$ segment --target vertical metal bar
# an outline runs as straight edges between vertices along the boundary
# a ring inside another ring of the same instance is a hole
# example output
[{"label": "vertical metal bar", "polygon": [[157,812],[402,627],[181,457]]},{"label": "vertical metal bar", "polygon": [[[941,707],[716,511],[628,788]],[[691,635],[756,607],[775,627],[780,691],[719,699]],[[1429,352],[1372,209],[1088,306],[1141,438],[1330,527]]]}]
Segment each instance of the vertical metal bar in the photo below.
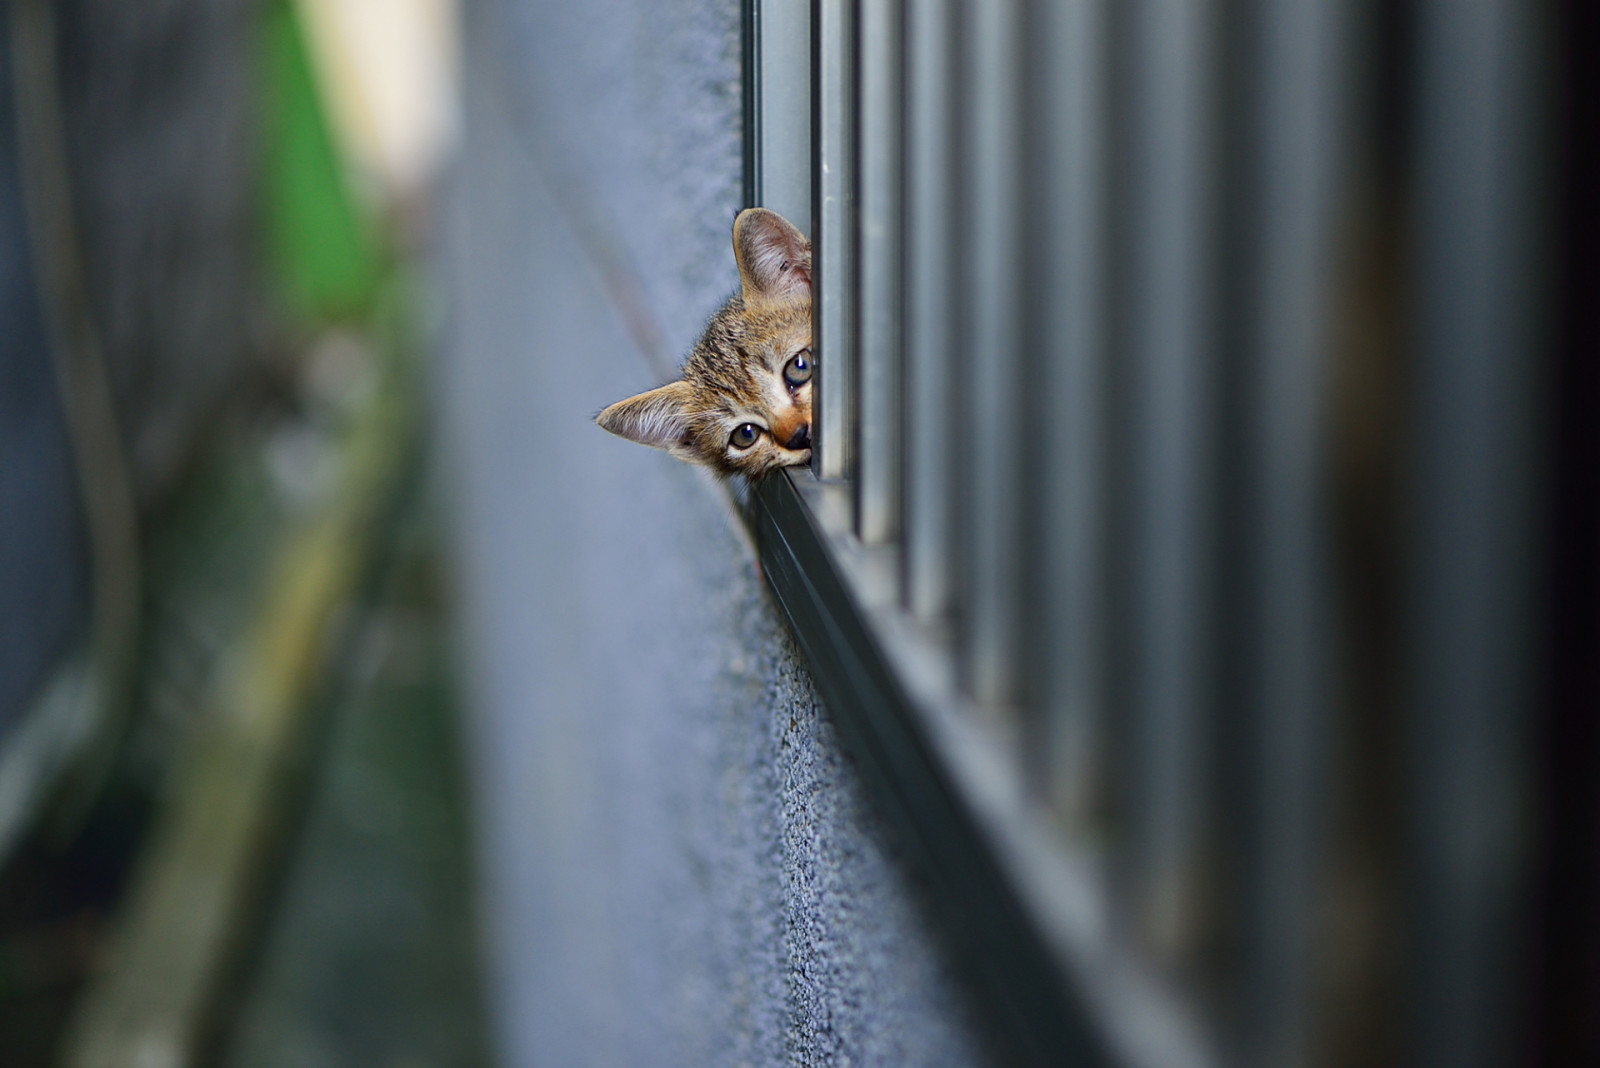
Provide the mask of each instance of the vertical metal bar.
[{"label": "vertical metal bar", "polygon": [[906,204],[905,265],[906,275],[905,362],[905,587],[907,608],[922,620],[944,616],[951,607],[953,580],[950,483],[955,443],[952,352],[953,193],[953,125],[952,16],[949,0],[906,0]]},{"label": "vertical metal bar", "polygon": [[1417,334],[1415,454],[1409,496],[1414,512],[1409,551],[1412,653],[1409,731],[1416,807],[1412,836],[1417,909],[1411,920],[1417,947],[1415,1049],[1411,1064],[1467,1067],[1516,1062],[1516,1011],[1522,1006],[1517,913],[1529,831],[1522,822],[1528,790],[1527,713],[1533,702],[1535,530],[1532,516],[1538,478],[1533,445],[1542,335],[1536,303],[1543,249],[1538,202],[1546,146],[1540,137],[1546,64],[1539,55],[1541,6],[1511,0],[1419,4],[1416,188]]},{"label": "vertical metal bar", "polygon": [[854,212],[851,150],[854,91],[850,83],[853,66],[850,55],[854,8],[852,0],[815,0],[813,7],[813,139],[814,299],[813,314],[817,385],[813,466],[820,479],[842,479],[852,474],[854,421],[853,280]]},{"label": "vertical metal bar", "polygon": [[1202,717],[1207,681],[1203,613],[1209,533],[1206,500],[1211,328],[1206,284],[1212,259],[1208,232],[1213,140],[1208,124],[1210,5],[1206,0],[1142,0],[1131,14],[1132,113],[1129,236],[1132,273],[1126,325],[1133,408],[1131,555],[1131,663],[1129,697],[1133,722],[1134,795],[1129,799],[1137,914],[1150,945],[1169,954],[1183,951],[1192,936],[1199,807],[1204,763]]},{"label": "vertical metal bar", "polygon": [[973,698],[984,704],[1009,704],[1016,699],[1020,614],[1023,430],[1018,426],[1022,397],[1020,327],[1022,274],[1019,222],[1022,201],[1019,13],[1016,0],[989,0],[971,7],[965,36],[967,107],[963,134],[969,184],[964,284],[970,309],[962,356],[967,366],[968,418],[964,432],[970,451],[962,511],[966,527],[965,637],[968,681]]},{"label": "vertical metal bar", "polygon": [[1097,795],[1103,714],[1105,641],[1102,477],[1105,461],[1102,416],[1106,398],[1104,375],[1107,281],[1105,180],[1108,166],[1105,130],[1109,40],[1103,0],[1073,0],[1042,5],[1046,60],[1042,65],[1044,147],[1035,181],[1045,252],[1034,298],[1042,306],[1041,347],[1048,356],[1041,385],[1047,396],[1039,432],[1047,436],[1046,453],[1053,459],[1043,469],[1043,578],[1046,590],[1041,643],[1049,797],[1059,813],[1070,820],[1088,811]]},{"label": "vertical metal bar", "polygon": [[901,0],[860,0],[860,33],[858,47],[859,130],[857,156],[859,183],[859,276],[858,333],[860,445],[857,486],[857,533],[865,544],[890,542],[900,534],[901,508],[902,315],[901,230],[902,161]]},{"label": "vertical metal bar", "polygon": [[1293,1066],[1309,1063],[1313,920],[1328,728],[1328,611],[1321,567],[1324,559],[1321,445],[1331,329],[1333,201],[1343,161],[1337,112],[1340,27],[1336,0],[1258,5],[1246,84],[1257,109],[1245,117],[1253,126],[1247,234],[1245,342],[1249,395],[1244,398],[1251,495],[1246,590],[1252,673],[1245,716],[1250,740],[1248,870],[1244,899],[1246,973],[1250,985],[1243,1015],[1250,1023],[1254,1064]]},{"label": "vertical metal bar", "polygon": [[811,28],[811,0],[746,0],[757,9],[753,24],[757,38],[754,48],[757,65],[757,110],[755,135],[758,154],[755,203],[774,209],[807,234],[812,233]]},{"label": "vertical metal bar", "polygon": [[761,205],[761,164],[762,156],[761,133],[761,87],[760,18],[762,6],[760,0],[741,0],[741,61],[743,189],[742,207]]}]

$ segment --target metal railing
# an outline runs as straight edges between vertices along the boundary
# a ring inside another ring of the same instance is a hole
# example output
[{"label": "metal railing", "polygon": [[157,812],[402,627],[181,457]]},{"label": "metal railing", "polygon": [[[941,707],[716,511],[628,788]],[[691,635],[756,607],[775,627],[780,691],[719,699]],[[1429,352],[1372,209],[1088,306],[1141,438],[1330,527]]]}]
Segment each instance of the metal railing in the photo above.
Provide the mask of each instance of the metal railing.
[{"label": "metal railing", "polygon": [[[1064,0],[753,0],[748,9],[749,196],[809,226],[815,244],[816,446],[812,470],[758,486],[751,508],[769,574],[832,711],[926,868],[1018,1057],[1039,1063],[1488,1065],[1515,1061],[1525,1009],[1519,921],[1531,880],[1527,723],[1537,699],[1539,416],[1551,279],[1541,274],[1551,81],[1547,8],[1505,0],[1384,6],[1339,0]],[[809,174],[795,174],[796,143],[810,143]]]}]

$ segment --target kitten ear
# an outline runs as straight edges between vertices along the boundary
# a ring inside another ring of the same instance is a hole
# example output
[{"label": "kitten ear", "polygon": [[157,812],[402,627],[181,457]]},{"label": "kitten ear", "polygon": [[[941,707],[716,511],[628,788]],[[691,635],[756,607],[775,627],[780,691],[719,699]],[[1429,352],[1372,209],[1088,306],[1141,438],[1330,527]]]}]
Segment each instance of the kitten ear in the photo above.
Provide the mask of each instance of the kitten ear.
[{"label": "kitten ear", "polygon": [[733,242],[746,302],[808,300],[811,296],[812,268],[811,244],[799,230],[777,213],[765,208],[750,208],[741,212],[734,221]]},{"label": "kitten ear", "polygon": [[688,382],[680,380],[620,401],[607,407],[596,416],[596,423],[609,432],[638,443],[667,450],[677,455],[684,455],[691,443],[692,429],[689,418],[692,389]]}]

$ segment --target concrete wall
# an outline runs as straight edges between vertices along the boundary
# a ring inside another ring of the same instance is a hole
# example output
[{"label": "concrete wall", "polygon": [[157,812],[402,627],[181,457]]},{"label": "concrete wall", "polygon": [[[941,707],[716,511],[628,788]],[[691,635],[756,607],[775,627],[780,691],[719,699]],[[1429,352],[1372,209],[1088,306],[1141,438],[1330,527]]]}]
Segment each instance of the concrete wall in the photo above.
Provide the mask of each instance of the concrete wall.
[{"label": "concrete wall", "polygon": [[602,433],[590,420],[602,405],[662,381],[737,279],[728,240],[740,190],[738,5],[622,0],[574,5],[501,0],[467,5],[464,151],[448,198],[441,269],[450,301],[446,351],[439,372],[463,604],[464,667],[475,682],[471,737],[498,1038],[509,1066],[974,1065],[993,1062],[916,892],[873,813],[764,587],[724,491],[691,467]]}]

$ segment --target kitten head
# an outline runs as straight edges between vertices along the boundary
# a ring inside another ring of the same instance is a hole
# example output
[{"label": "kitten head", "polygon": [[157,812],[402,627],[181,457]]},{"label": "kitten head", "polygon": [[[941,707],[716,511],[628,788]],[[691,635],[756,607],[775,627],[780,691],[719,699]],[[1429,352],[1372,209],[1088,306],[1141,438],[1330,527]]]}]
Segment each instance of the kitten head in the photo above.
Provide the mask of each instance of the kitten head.
[{"label": "kitten head", "polygon": [[685,363],[681,379],[608,406],[595,419],[602,428],[627,439],[665,450],[683,460],[707,466],[720,475],[758,476],[776,468],[809,463],[813,363],[811,351],[811,244],[801,233],[775,212],[755,207],[738,214],[732,238],[742,283],[741,292],[715,314]]}]

